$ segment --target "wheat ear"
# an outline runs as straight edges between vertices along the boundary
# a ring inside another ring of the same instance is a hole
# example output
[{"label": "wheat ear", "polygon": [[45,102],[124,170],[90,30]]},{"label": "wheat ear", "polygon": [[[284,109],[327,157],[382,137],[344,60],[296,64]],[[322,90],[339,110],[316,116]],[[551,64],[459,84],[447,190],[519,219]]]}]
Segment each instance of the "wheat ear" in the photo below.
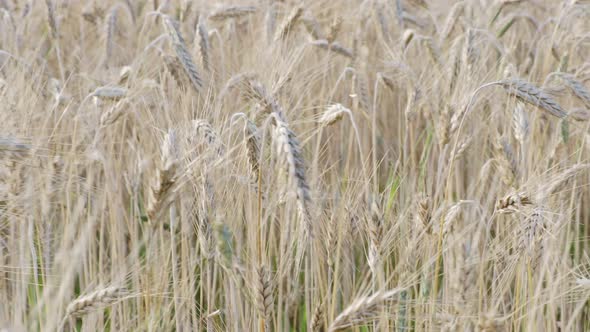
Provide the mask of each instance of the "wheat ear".
[{"label": "wheat ear", "polygon": [[338,331],[352,327],[365,324],[376,317],[379,313],[384,303],[390,300],[400,292],[400,288],[387,291],[381,291],[369,296],[357,298],[336,317],[329,326],[328,332]]},{"label": "wheat ear", "polygon": [[223,7],[217,10],[210,15],[209,19],[213,21],[222,21],[227,19],[236,18],[251,14],[256,12],[257,8],[253,6],[226,6],[228,7]]},{"label": "wheat ear", "polygon": [[299,143],[296,136],[289,126],[281,113],[274,112],[272,115],[275,121],[275,131],[277,142],[277,150],[278,154],[284,157],[287,164],[288,172],[290,178],[295,188],[297,196],[298,210],[300,217],[304,224],[307,235],[312,235],[312,224],[310,208],[311,204],[311,199],[309,186],[306,179],[304,159],[302,158]]},{"label": "wheat ear", "polygon": [[566,117],[567,114],[560,105],[541,89],[525,81],[518,79],[508,79],[497,82],[506,90],[506,92],[510,95],[514,96],[519,99],[527,103],[539,107],[555,117],[562,118]]},{"label": "wheat ear", "polygon": [[283,21],[277,30],[274,37],[274,41],[277,42],[286,37],[298,21],[303,12],[303,7],[299,5],[295,7]]},{"label": "wheat ear", "polygon": [[173,200],[172,189],[176,183],[178,166],[177,145],[175,131],[171,129],[165,137],[162,146],[161,164],[157,169],[156,175],[150,187],[148,199],[148,204],[147,213],[150,219],[154,219],[158,217],[160,212]]},{"label": "wheat ear", "polygon": [[78,317],[87,314],[96,310],[113,304],[129,294],[129,293],[125,288],[119,287],[107,287],[81,296],[69,304],[66,309],[66,317]]},{"label": "wheat ear", "polygon": [[190,54],[187,49],[186,44],[175,23],[168,15],[163,15],[164,19],[162,21],[173,45],[177,56],[192,84],[193,88],[197,91],[199,91],[203,88],[204,84],[203,80],[198,72]]}]

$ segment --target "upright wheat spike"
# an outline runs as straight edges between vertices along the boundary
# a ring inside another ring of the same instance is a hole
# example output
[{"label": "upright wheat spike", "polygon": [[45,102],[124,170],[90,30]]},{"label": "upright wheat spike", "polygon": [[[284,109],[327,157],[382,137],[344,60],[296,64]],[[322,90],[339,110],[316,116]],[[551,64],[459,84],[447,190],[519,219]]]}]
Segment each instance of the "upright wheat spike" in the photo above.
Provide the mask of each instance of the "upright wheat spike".
[{"label": "upright wheat spike", "polygon": [[383,252],[382,243],[384,234],[384,226],[382,213],[379,204],[374,199],[370,204],[370,216],[368,222],[369,239],[370,239],[368,258],[369,267],[374,276],[376,276],[381,273],[379,268],[382,258],[382,250]]},{"label": "upright wheat spike", "polygon": [[247,119],[246,125],[244,129],[246,149],[247,153],[247,158],[253,183],[258,184],[259,176],[259,162],[261,151],[261,139],[258,128],[256,126],[251,120]]},{"label": "upright wheat spike", "polygon": [[256,303],[258,307],[261,317],[263,317],[265,325],[265,330],[270,332],[271,318],[273,301],[273,287],[269,271],[265,266],[261,266],[257,271],[256,282],[257,280],[256,293]]},{"label": "upright wheat spike", "polygon": [[149,218],[153,219],[157,218],[160,212],[173,200],[172,189],[176,183],[178,166],[178,154],[175,130],[170,129],[163,141],[162,148],[161,165],[157,168],[156,175],[150,187],[148,201],[147,213]]},{"label": "upright wheat spike", "polygon": [[290,182],[294,185],[297,196],[298,209],[301,220],[302,219],[307,235],[312,236],[312,219],[310,210],[311,202],[310,190],[306,178],[304,160],[301,155],[301,152],[298,140],[281,113],[272,113],[275,121],[275,130],[277,141],[277,153],[285,158],[287,165]]},{"label": "upright wheat spike", "polygon": [[187,49],[185,42],[177,28],[176,23],[168,15],[163,15],[163,24],[167,32],[174,47],[177,56],[192,84],[193,88],[197,91],[199,91],[203,88],[204,84],[203,80],[199,74],[190,54]]},{"label": "upright wheat spike", "polygon": [[205,18],[201,17],[197,26],[197,30],[199,38],[199,52],[201,56],[201,64],[205,71],[210,71],[210,65],[209,36],[205,22]]},{"label": "upright wheat spike", "polygon": [[522,101],[541,108],[557,118],[563,118],[567,116],[567,114],[558,103],[542,90],[527,82],[519,79],[508,79],[498,82],[506,91],[510,95],[515,97]]},{"label": "upright wheat spike", "polygon": [[167,70],[170,74],[177,85],[182,88],[188,87],[191,83],[189,81],[188,77],[184,75],[181,75],[183,69],[181,64],[177,57],[172,56],[168,55],[162,55],[162,58]]},{"label": "upright wheat spike", "polygon": [[107,23],[105,31],[106,36],[105,39],[105,56],[104,65],[108,68],[108,63],[112,56],[113,45],[113,41],[117,23],[118,5],[114,5],[111,10],[110,10],[106,21]]},{"label": "upright wheat spike", "polygon": [[216,152],[217,156],[222,156],[225,151],[225,147],[219,137],[217,133],[208,121],[201,119],[196,119],[192,121],[193,142],[204,142],[207,146],[212,148]]},{"label": "upright wheat spike", "polygon": [[456,25],[458,19],[462,14],[464,10],[464,1],[459,1],[453,5],[448,15],[444,25],[439,34],[441,41],[445,40],[450,34]]},{"label": "upright wheat spike", "polygon": [[432,232],[432,213],[431,200],[428,196],[424,196],[418,201],[417,208],[417,212],[416,216],[419,222],[429,234]]},{"label": "upright wheat spike", "polygon": [[527,114],[525,111],[525,106],[523,102],[518,101],[513,111],[512,122],[514,133],[514,137],[520,142],[521,148],[525,144],[529,134],[529,119]]},{"label": "upright wheat spike", "polygon": [[323,330],[324,326],[324,312],[322,303],[321,302],[316,305],[314,312],[313,310],[313,315],[310,321],[309,328],[310,332],[320,332]]},{"label": "upright wheat spike", "polygon": [[294,8],[284,20],[277,30],[274,37],[274,41],[277,42],[286,37],[288,34],[297,23],[299,18],[303,12],[303,8],[300,4]]}]

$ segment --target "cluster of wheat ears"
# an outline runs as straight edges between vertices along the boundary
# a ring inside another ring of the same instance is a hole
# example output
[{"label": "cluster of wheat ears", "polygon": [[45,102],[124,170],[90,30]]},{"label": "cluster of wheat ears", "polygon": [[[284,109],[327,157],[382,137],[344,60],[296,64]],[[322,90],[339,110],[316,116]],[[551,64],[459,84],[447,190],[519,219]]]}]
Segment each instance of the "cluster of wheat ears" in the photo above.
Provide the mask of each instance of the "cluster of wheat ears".
[{"label": "cluster of wheat ears", "polygon": [[590,329],[590,187],[590,57],[590,2],[581,0],[287,0],[283,1],[133,0],[0,0],[0,331],[581,331]]}]

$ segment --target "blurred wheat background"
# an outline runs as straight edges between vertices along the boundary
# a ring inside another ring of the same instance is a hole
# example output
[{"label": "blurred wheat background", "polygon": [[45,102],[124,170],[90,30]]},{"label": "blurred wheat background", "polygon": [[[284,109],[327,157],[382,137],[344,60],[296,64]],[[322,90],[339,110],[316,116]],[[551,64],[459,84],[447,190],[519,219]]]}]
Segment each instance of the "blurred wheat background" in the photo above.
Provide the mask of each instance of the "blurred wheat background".
[{"label": "blurred wheat background", "polygon": [[0,331],[590,331],[590,187],[590,89],[590,2],[582,0],[344,0],[266,1],[0,0]]}]

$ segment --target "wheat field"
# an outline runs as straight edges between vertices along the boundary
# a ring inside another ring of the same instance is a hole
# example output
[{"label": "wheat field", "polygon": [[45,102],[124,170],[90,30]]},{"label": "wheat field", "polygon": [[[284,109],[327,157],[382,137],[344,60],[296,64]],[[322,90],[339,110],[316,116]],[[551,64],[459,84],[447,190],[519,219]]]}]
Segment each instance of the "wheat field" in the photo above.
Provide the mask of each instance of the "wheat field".
[{"label": "wheat field", "polygon": [[204,0],[0,0],[0,331],[590,331],[590,121],[590,2],[583,0],[308,0],[300,1]]}]

